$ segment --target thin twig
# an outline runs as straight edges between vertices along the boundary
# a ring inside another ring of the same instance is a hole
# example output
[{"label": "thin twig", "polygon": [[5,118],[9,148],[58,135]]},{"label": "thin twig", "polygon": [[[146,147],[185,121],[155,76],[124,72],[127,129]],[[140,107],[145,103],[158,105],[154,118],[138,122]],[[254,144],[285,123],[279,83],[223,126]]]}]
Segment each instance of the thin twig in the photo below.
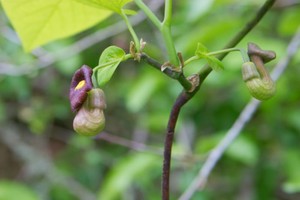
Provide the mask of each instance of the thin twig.
[{"label": "thin twig", "polygon": [[[162,200],[169,200],[169,183],[170,171],[171,161],[172,145],[174,136],[175,127],[181,107],[186,103],[198,92],[201,85],[205,79],[209,74],[211,72],[211,68],[209,66],[205,66],[199,73],[200,81],[199,85],[192,93],[188,93],[184,91],[179,95],[176,101],[173,106],[169,120],[168,124],[167,131],[165,138],[164,153],[163,169],[162,176]],[[237,45],[255,26],[259,22],[272,6],[276,0],[267,0],[263,6],[259,10],[256,14],[237,35],[235,35],[231,41],[226,45],[224,49],[227,48],[231,48]],[[220,61],[228,54],[224,54],[219,57]],[[179,105],[178,102],[182,102]]]},{"label": "thin twig", "polygon": [[120,145],[136,151],[148,152],[160,155],[162,155],[163,151],[163,149],[157,147],[146,145],[146,144],[130,140],[114,135],[104,132],[102,132],[102,133],[96,136],[95,139],[100,139],[111,143]]},{"label": "thin twig", "polygon": [[[101,132],[101,133],[97,135],[94,139],[99,140],[101,140],[112,143],[112,144],[119,145],[138,152],[145,152],[158,155],[161,156],[163,155],[163,148],[152,146],[139,142],[132,140],[131,140],[115,135],[105,132]],[[200,160],[201,158],[200,159],[201,156],[189,154],[185,154],[177,153],[172,156],[172,158],[177,160],[180,161],[187,160],[187,159],[195,161],[196,160]]]},{"label": "thin twig", "polygon": [[[259,106],[261,102],[254,99],[252,99],[245,107],[235,122],[229,130],[225,136],[216,147],[212,150],[203,166],[202,167],[197,176],[179,199],[180,200],[189,200],[198,188],[203,188],[206,182],[208,177],[218,161],[224,153],[228,147],[235,139],[239,135],[241,131],[245,126],[251,119],[253,115]],[[300,46],[300,28],[298,32],[294,37],[289,44],[287,48],[286,55],[275,67],[270,76],[276,81],[287,67],[293,57],[296,53]]]}]

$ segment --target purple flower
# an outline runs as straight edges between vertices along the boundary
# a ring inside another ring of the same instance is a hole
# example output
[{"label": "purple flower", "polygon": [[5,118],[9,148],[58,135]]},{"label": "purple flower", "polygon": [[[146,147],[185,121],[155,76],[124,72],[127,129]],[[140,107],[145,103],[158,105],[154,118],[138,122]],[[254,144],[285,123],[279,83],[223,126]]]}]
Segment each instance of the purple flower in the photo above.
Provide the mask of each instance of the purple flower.
[{"label": "purple flower", "polygon": [[82,106],[86,99],[88,95],[88,92],[93,88],[92,81],[91,77],[93,72],[91,68],[88,65],[84,65],[74,73],[71,83],[69,97],[72,111],[75,112],[79,110]]}]

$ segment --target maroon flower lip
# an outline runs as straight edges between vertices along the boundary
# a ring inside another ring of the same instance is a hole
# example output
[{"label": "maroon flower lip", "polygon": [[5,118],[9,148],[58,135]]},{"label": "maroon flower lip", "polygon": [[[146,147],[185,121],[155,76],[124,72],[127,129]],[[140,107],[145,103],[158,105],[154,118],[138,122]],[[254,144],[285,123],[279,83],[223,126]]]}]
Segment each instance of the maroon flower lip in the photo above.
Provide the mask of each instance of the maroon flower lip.
[{"label": "maroon flower lip", "polygon": [[82,67],[75,72],[72,78],[70,89],[69,97],[72,111],[75,112],[79,110],[85,101],[88,95],[88,91],[89,91],[93,88],[92,81],[91,77],[93,72],[91,68],[87,65],[83,65]]}]

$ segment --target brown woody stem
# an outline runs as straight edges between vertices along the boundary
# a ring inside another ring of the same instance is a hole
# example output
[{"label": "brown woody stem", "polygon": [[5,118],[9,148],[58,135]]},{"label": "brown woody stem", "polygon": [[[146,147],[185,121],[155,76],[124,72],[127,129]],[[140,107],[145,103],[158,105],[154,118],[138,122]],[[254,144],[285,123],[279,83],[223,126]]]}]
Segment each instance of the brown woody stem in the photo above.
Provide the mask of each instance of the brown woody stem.
[{"label": "brown woody stem", "polygon": [[[174,133],[175,128],[180,111],[180,110],[185,103],[191,98],[189,93],[183,92],[181,94],[176,100],[172,108],[172,110],[170,114],[170,119],[168,123],[168,127],[167,129],[168,131],[166,135],[165,144],[164,155],[163,170],[162,179],[166,181],[162,181],[162,187],[165,188],[169,188],[170,172],[170,165],[171,153],[170,149],[172,149],[172,148]],[[169,199],[169,190],[162,190],[162,198],[165,200],[165,199]]]},{"label": "brown woody stem", "polygon": [[[182,71],[179,71],[173,70],[170,68],[165,68],[162,72],[171,78],[177,80],[182,86],[186,91],[189,91],[193,86],[191,82],[185,77]],[[162,64],[156,60],[147,55],[148,54],[142,53],[141,55],[141,59],[143,60],[156,69],[161,71]]]}]

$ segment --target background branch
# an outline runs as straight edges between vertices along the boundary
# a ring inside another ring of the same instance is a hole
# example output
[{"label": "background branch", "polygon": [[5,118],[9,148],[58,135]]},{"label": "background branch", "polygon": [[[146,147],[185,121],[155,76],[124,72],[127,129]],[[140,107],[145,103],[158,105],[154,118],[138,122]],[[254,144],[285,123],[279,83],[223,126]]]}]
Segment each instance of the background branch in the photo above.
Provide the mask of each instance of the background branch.
[{"label": "background branch", "polygon": [[[189,200],[198,188],[203,188],[206,182],[208,177],[218,161],[224,153],[225,151],[240,133],[245,126],[251,119],[253,115],[259,106],[261,102],[253,98],[251,100],[245,107],[237,119],[229,130],[225,136],[215,148],[211,152],[208,157],[206,161],[199,172],[197,177],[195,178],[187,189],[179,199],[182,200]],[[298,49],[300,45],[300,28],[298,32],[290,42],[287,48],[286,55],[275,67],[271,74],[271,76],[275,82],[279,78],[290,62],[295,54],[296,54]]]},{"label": "background branch", "polygon": [[106,141],[111,143],[120,145],[136,151],[147,152],[149,152],[155,154],[162,155],[163,150],[160,148],[152,146],[150,146],[140,142],[138,142],[124,138],[114,135],[113,135],[109,133],[103,132],[101,133],[94,138]]},{"label": "background branch", "polygon": [[[139,152],[144,152],[158,155],[162,156],[163,154],[163,148],[152,146],[139,142],[132,140],[127,139],[110,133],[104,132],[102,132],[94,138],[97,140],[101,140],[109,142],[113,144],[125,147],[131,150],[133,150]],[[187,159],[193,160],[193,161],[202,159],[199,157],[200,156],[188,154],[190,155],[178,153],[172,156],[172,158],[177,159],[175,160],[183,161]]]}]

